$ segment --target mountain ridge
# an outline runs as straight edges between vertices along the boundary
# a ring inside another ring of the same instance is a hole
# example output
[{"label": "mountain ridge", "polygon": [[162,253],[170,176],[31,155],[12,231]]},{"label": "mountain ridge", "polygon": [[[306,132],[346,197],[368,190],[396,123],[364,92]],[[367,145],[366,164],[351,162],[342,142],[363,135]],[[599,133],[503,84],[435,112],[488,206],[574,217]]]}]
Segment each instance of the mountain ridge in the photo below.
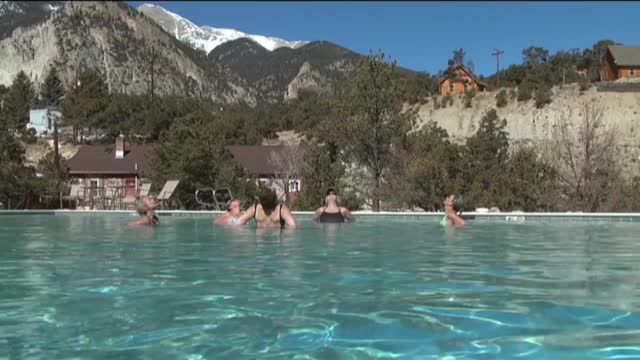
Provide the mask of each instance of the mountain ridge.
[{"label": "mountain ridge", "polygon": [[178,39],[154,19],[123,2],[77,2],[43,1],[39,2],[0,2],[0,20],[12,17],[12,22],[0,22],[0,33],[4,32],[4,37],[0,37],[0,83],[8,87],[17,73],[24,70],[38,88],[51,66],[55,66],[66,88],[73,85],[80,71],[93,68],[104,77],[110,91],[131,94],[148,94],[151,90],[151,74],[154,78],[153,94],[199,97],[222,103],[244,102],[252,106],[267,102],[277,102],[296,97],[302,89],[323,93],[330,92],[355,69],[364,56],[329,41],[311,41],[297,47],[278,47],[271,51],[254,39],[244,37],[224,42],[207,54]]},{"label": "mountain ridge", "polygon": [[94,69],[103,75],[111,91],[127,93],[147,93],[150,89],[150,66],[152,58],[155,66],[154,75],[157,85],[154,90],[157,94],[208,97],[215,101],[232,102],[240,100],[255,104],[255,97],[242,81],[219,65],[210,63],[206,58],[168,34],[152,20],[122,2],[68,2],[65,6],[42,21],[29,26],[14,28],[10,36],[0,40],[0,77],[0,84],[9,85],[18,71],[25,71],[38,87],[51,66],[55,66],[67,87],[73,84],[78,72],[84,69]]},{"label": "mountain ridge", "polygon": [[160,26],[180,40],[191,44],[194,48],[204,50],[207,54],[217,47],[229,41],[241,38],[248,38],[255,41],[270,51],[283,47],[289,47],[294,48],[302,46],[308,41],[290,41],[279,38],[245,33],[239,30],[224,28],[217,28],[207,25],[199,26],[181,15],[172,12],[158,5],[146,3],[137,7],[137,10],[143,13],[156,21]]}]

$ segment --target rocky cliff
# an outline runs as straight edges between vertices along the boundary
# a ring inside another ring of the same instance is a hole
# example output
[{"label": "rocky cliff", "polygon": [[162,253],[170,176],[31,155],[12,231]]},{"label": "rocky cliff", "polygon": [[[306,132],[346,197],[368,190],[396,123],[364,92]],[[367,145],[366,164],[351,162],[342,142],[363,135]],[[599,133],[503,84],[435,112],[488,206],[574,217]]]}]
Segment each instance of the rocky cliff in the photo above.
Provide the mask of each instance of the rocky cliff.
[{"label": "rocky cliff", "polygon": [[421,106],[419,110],[419,123],[423,124],[429,121],[434,121],[444,128],[454,138],[460,141],[475,133],[484,114],[491,108],[496,108],[501,119],[507,119],[507,130],[512,143],[528,143],[539,147],[547,145],[553,138],[553,131],[563,117],[567,118],[570,124],[575,128],[583,118],[583,103],[592,103],[603,109],[604,113],[603,121],[607,127],[616,133],[617,147],[624,166],[631,174],[640,174],[640,92],[618,92],[598,91],[593,87],[584,92],[579,91],[578,85],[568,85],[563,88],[553,88],[552,103],[540,109],[535,108],[533,100],[519,103],[511,97],[507,106],[500,108],[496,107],[496,92],[479,93],[473,100],[471,108],[465,108],[462,96],[454,97],[454,105],[436,109],[433,101]]},{"label": "rocky cliff", "polygon": [[[116,2],[68,2],[31,23],[17,22],[16,27],[4,29],[5,36],[0,39],[0,84],[9,85],[18,71],[25,71],[38,86],[51,66],[56,66],[65,84],[69,86],[74,82],[77,72],[87,68],[95,69],[104,76],[111,91],[130,93],[144,93],[149,91],[153,73],[155,94],[173,94],[208,97],[216,101],[233,102],[240,100],[255,104],[255,95],[240,78],[168,34],[153,21],[124,3]],[[30,12],[14,13],[10,16],[20,18]]]}]

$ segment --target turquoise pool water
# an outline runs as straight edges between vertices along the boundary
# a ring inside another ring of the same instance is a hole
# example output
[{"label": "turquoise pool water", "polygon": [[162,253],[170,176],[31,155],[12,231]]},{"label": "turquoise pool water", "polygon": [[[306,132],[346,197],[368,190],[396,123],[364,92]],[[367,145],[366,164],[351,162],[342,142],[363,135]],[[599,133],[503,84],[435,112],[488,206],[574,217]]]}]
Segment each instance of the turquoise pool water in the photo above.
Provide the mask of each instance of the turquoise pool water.
[{"label": "turquoise pool water", "polygon": [[305,219],[297,231],[258,232],[252,227],[233,229],[213,227],[211,219],[200,217],[161,217],[162,225],[155,229],[127,229],[128,216],[65,215],[49,216],[0,216],[0,358],[19,359],[478,359],[640,359],[640,247],[638,222],[606,224],[535,222],[521,224],[481,221],[462,231],[446,231],[433,219],[369,218],[352,225],[317,225]]}]

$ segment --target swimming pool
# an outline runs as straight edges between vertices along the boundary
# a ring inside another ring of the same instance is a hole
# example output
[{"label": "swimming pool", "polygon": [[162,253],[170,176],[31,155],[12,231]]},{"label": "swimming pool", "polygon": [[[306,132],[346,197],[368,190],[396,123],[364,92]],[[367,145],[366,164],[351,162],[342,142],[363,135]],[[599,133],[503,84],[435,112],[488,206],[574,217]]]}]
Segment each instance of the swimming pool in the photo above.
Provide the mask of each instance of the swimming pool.
[{"label": "swimming pool", "polygon": [[445,231],[434,218],[363,217],[354,225],[317,225],[304,218],[296,231],[259,232],[253,228],[215,228],[210,217],[162,217],[160,228],[126,229],[126,223],[134,218],[124,215],[14,215],[0,216],[0,358],[65,359],[374,359],[385,358],[412,359],[579,359],[640,358],[640,246],[637,222],[563,224],[551,221],[515,223],[482,220],[461,231]]}]

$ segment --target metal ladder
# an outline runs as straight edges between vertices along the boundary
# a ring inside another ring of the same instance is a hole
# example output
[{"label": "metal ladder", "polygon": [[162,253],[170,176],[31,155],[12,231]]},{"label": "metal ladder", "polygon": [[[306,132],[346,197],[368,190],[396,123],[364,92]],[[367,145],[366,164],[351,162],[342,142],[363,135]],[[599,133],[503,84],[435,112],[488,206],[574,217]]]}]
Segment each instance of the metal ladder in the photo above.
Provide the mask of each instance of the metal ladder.
[{"label": "metal ladder", "polygon": [[[208,210],[210,209],[224,211],[228,209],[229,203],[233,198],[231,191],[228,188],[214,189],[210,187],[206,187],[197,189],[195,193],[195,199],[198,204],[200,204],[203,210]],[[203,199],[203,194],[207,193],[211,193],[212,202]]]}]

